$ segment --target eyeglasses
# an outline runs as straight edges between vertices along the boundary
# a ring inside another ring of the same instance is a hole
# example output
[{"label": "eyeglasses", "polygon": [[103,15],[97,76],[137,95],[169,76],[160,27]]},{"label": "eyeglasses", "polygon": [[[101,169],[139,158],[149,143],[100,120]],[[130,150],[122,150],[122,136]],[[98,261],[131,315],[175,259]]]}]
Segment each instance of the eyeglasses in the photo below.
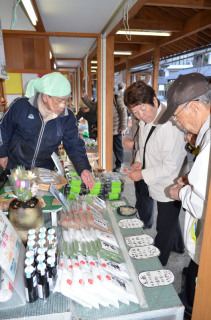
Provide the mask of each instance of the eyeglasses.
[{"label": "eyeglasses", "polygon": [[52,100],[55,105],[58,106],[63,105],[61,104],[65,105],[63,104],[68,105],[69,103],[69,99],[61,99],[50,96],[49,96]]},{"label": "eyeglasses", "polygon": [[199,101],[199,99],[195,99],[195,100],[188,101],[176,115],[172,115],[172,119],[176,122],[180,121],[178,119],[179,114],[185,109],[190,102],[195,101]]}]

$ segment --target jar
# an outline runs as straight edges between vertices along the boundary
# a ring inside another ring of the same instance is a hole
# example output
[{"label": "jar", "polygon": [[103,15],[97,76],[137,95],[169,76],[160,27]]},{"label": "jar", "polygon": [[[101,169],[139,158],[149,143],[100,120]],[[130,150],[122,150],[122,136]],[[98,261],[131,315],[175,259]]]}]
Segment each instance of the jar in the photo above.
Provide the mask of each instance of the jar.
[{"label": "jar", "polygon": [[40,227],[44,226],[44,220],[41,206],[40,205],[39,201],[36,197],[32,197],[32,198],[26,201],[22,201],[17,199],[15,199],[10,203],[8,213],[8,218],[24,244],[28,243],[27,242],[28,231],[31,229],[35,229],[36,232],[38,232]]}]

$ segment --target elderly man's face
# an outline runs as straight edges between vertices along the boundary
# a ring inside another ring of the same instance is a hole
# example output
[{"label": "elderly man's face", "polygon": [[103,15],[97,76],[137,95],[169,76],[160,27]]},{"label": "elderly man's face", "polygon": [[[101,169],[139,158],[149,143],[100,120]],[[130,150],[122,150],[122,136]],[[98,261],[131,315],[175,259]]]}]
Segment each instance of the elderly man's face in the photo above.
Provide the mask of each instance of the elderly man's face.
[{"label": "elderly man's face", "polygon": [[158,106],[157,99],[155,99],[154,102],[154,106],[152,106],[149,104],[141,104],[134,107],[130,109],[132,113],[138,120],[142,120],[146,123],[150,123],[151,122],[155,119],[157,112]]},{"label": "elderly man's face", "polygon": [[189,132],[194,134],[198,134],[199,131],[201,126],[201,114],[202,113],[198,112],[199,106],[199,101],[191,101],[179,106],[172,117],[176,124],[179,128],[183,127],[184,128]]},{"label": "elderly man's face", "polygon": [[47,109],[51,110],[54,113],[58,114],[62,113],[65,107],[69,102],[69,98],[63,97],[51,97],[47,95],[43,95],[43,100]]}]

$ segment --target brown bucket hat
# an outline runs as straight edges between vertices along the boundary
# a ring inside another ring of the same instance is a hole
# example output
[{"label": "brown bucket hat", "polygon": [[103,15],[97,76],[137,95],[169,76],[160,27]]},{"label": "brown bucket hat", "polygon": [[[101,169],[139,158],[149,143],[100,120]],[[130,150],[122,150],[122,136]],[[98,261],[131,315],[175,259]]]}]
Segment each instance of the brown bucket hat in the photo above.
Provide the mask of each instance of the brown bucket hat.
[{"label": "brown bucket hat", "polygon": [[158,122],[160,124],[162,124],[168,121],[169,119],[174,113],[178,107],[178,106],[193,100],[210,90],[208,79],[203,75],[199,73],[191,73],[189,74],[183,75],[179,75],[179,76],[173,83],[169,88],[167,94],[167,108],[165,112],[164,112]]}]

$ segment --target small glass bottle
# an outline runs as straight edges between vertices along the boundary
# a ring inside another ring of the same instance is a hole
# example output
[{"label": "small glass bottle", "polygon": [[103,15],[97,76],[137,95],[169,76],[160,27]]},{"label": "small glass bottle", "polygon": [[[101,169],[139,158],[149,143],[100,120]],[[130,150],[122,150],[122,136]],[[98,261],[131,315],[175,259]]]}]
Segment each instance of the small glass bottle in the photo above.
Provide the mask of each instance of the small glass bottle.
[{"label": "small glass bottle", "polygon": [[37,276],[38,290],[38,294],[39,298],[44,299],[44,300],[49,297],[50,292],[49,288],[49,284],[47,275],[47,271],[46,264],[41,262],[37,266]]},{"label": "small glass bottle", "polygon": [[27,303],[28,302],[31,303],[35,302],[38,298],[37,281],[35,269],[35,268],[31,265],[25,267],[24,272],[25,291]]}]

